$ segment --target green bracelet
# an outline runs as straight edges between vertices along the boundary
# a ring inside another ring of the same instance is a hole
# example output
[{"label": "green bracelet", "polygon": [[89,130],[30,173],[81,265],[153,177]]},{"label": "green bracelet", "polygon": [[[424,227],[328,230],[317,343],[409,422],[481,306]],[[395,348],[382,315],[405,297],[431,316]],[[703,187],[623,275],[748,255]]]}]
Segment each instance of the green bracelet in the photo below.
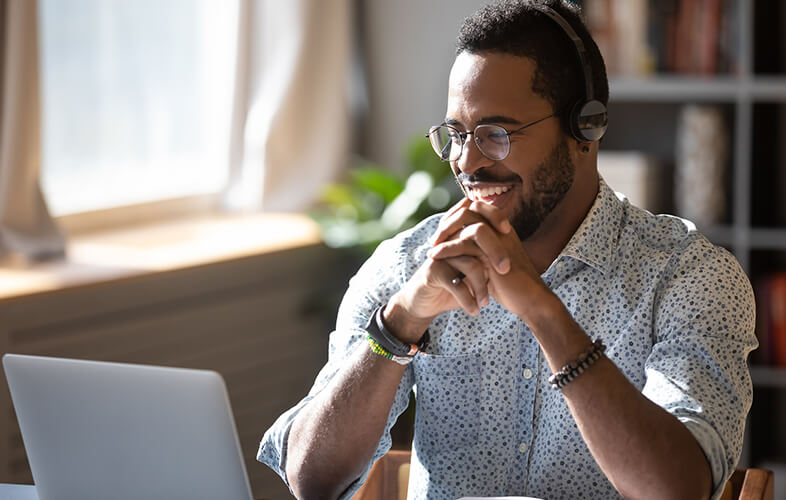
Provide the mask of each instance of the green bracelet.
[{"label": "green bracelet", "polygon": [[387,350],[375,340],[371,335],[367,334],[366,338],[368,342],[370,348],[372,352],[383,357],[391,360],[397,363],[402,365],[406,365],[410,363],[415,357],[409,356],[397,356],[391,353]]}]

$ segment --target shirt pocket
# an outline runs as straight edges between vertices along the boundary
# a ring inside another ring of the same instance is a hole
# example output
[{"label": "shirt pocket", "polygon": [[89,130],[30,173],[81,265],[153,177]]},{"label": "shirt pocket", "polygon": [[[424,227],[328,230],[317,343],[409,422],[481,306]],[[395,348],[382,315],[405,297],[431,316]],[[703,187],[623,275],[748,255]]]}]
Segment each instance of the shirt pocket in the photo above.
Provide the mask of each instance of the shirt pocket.
[{"label": "shirt pocket", "polygon": [[472,446],[477,442],[480,429],[481,368],[479,355],[440,356],[420,353],[415,359],[416,406],[415,437],[419,446],[437,450],[447,448],[454,449]]}]

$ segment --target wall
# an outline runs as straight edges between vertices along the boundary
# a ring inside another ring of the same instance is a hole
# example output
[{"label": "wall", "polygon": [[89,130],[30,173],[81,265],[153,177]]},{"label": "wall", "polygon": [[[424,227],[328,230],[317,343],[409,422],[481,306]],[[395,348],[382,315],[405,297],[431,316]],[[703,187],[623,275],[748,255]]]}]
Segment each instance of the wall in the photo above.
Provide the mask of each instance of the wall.
[{"label": "wall", "polygon": [[[28,354],[218,370],[226,381],[246,465],[255,498],[288,498],[288,490],[272,471],[255,460],[259,439],[276,418],[304,396],[327,357],[327,340],[335,318],[337,294],[346,287],[346,263],[342,255],[317,244],[204,265],[0,301],[0,353]],[[33,483],[4,377],[0,370],[0,483]]]},{"label": "wall", "polygon": [[476,0],[434,1],[398,0],[362,0],[361,18],[364,24],[362,37],[368,90],[368,110],[361,153],[375,162],[396,168],[402,167],[401,153],[405,144],[417,135],[424,136],[430,126],[441,122],[446,112],[448,76],[454,57],[456,35],[463,19],[474,12],[483,3]]}]

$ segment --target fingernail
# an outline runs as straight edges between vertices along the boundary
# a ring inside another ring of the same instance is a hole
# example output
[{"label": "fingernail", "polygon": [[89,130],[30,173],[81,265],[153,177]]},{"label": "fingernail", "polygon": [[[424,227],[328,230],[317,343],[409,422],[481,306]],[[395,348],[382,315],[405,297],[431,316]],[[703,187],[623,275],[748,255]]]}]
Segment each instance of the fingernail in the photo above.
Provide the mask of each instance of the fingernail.
[{"label": "fingernail", "polygon": [[506,274],[510,269],[510,261],[507,257],[502,259],[501,259],[498,264],[498,268],[500,273],[502,274]]},{"label": "fingernail", "polygon": [[502,232],[506,234],[510,232],[512,230],[512,226],[510,222],[506,219],[502,222],[501,226],[502,228]]}]

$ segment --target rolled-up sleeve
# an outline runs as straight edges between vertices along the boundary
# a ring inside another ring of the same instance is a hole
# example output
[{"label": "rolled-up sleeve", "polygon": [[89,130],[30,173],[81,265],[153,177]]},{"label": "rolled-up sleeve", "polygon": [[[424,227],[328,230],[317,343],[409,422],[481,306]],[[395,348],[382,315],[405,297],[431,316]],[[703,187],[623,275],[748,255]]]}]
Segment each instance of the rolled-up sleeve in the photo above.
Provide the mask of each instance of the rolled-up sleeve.
[{"label": "rolled-up sleeve", "polygon": [[[293,422],[299,413],[318,393],[324,389],[343,366],[354,350],[366,346],[364,327],[376,308],[387,302],[390,298],[409,278],[418,264],[413,258],[424,258],[407,245],[409,240],[421,241],[423,237],[416,238],[417,234],[432,231],[433,222],[425,228],[423,223],[417,228],[382,243],[351,280],[338,311],[336,328],[330,335],[328,362],[321,370],[308,394],[296,405],[281,415],[263,436],[256,459],[272,468],[290,486],[286,473],[287,447],[289,433]],[[344,493],[341,498],[350,498],[364,482],[374,463],[391,448],[392,442],[390,431],[399,416],[408,406],[410,393],[414,380],[411,364],[407,369],[397,390],[384,432],[373,458],[359,478]]]},{"label": "rolled-up sleeve", "polygon": [[718,497],[739,459],[743,441],[746,417],[752,402],[752,386],[747,361],[748,355],[757,345],[755,334],[755,303],[749,280],[735,259],[723,249],[714,247],[701,238],[671,260],[664,271],[663,285],[655,305],[655,343],[645,365],[646,382],[642,393],[683,422],[701,447],[711,467],[713,480],[713,499]]}]

